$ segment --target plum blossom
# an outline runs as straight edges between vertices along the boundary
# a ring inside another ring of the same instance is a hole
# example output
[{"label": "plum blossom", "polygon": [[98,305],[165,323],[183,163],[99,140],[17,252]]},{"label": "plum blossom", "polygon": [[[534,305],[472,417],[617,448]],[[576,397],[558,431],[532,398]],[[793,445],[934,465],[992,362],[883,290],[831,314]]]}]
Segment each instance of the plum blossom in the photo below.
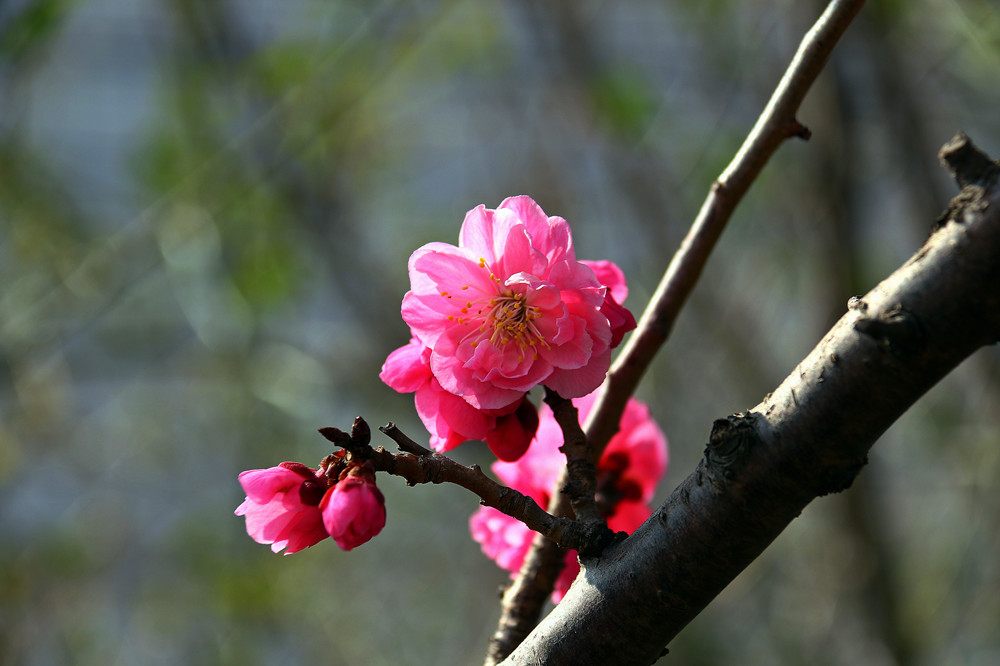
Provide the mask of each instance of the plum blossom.
[{"label": "plum blossom", "polygon": [[431,349],[430,368],[442,387],[478,409],[501,409],[519,400],[527,390],[544,383],[564,397],[580,397],[600,386],[610,364],[611,327],[601,311],[606,291],[591,268],[576,260],[568,223],[561,217],[550,217],[528,196],[508,197],[495,211],[481,205],[468,213],[460,231],[458,246],[432,242],[415,251],[408,262],[412,289],[403,297],[402,316],[416,338]]},{"label": "plum blossom", "polygon": [[237,516],[245,516],[248,535],[258,543],[270,545],[273,552],[277,553],[284,549],[287,556],[332,536],[342,549],[349,550],[367,541],[380,531],[385,523],[384,499],[374,483],[374,474],[363,465],[332,462],[340,476],[338,481],[327,476],[335,468],[313,469],[299,462],[284,462],[274,467],[244,471],[238,477],[247,499],[234,511]]},{"label": "plum blossom", "polygon": [[[611,530],[632,533],[652,513],[649,503],[666,469],[668,460],[666,439],[643,403],[631,398],[624,410],[619,430],[609,442],[597,465],[597,503]],[[492,466],[494,473],[507,485],[531,497],[543,507],[547,505],[553,488],[565,464],[565,456],[558,450],[563,441],[562,433],[549,408],[543,404],[536,436],[526,454],[515,462],[495,462]],[[490,507],[481,507],[470,519],[470,531],[486,555],[513,574],[520,569],[535,534],[521,522]],[[566,555],[566,566],[557,581],[553,593],[553,602],[559,602],[579,572],[579,565],[575,550]],[[574,400],[582,421],[592,406],[595,394]]]},{"label": "plum blossom", "polygon": [[444,452],[469,439],[485,439],[499,459],[511,461],[523,453],[531,439],[537,417],[524,395],[541,383],[567,398],[584,396],[602,384],[610,364],[611,350],[635,324],[634,316],[620,304],[628,293],[622,271],[610,261],[584,262],[576,259],[569,226],[562,217],[549,216],[528,196],[506,198],[495,210],[480,206],[468,212],[459,234],[459,246],[432,242],[415,251],[409,261],[411,288],[403,298],[402,315],[413,336],[409,344],[390,354],[379,377],[398,392],[414,392],[418,414],[431,434],[431,447]]}]

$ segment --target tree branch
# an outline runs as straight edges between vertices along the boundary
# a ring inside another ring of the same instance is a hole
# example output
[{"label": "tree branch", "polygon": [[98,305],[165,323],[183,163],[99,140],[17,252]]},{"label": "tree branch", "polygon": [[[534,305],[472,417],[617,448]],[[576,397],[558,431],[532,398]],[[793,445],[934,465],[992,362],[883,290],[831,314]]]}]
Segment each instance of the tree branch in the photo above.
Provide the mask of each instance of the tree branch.
[{"label": "tree branch", "polygon": [[[617,428],[625,406],[655,355],[668,337],[678,314],[701,274],[710,254],[735,208],[779,145],[792,136],[807,139],[810,132],[795,118],[798,108],[845,30],[864,4],[864,0],[833,0],[805,37],[760,117],[732,161],[714,183],[688,233],[672,259],[637,327],[616,360],[599,392],[584,428],[593,458],[597,460]],[[516,644],[515,627],[503,627],[504,611],[499,629],[491,640],[490,655],[496,653],[494,644],[502,635],[504,644]],[[548,509],[554,515],[571,515],[570,503],[562,493],[554,493]],[[565,474],[558,483],[559,488],[565,487],[570,478]],[[525,604],[521,601],[504,596],[504,603]],[[485,666],[498,663],[488,656]],[[535,610],[536,619],[541,611],[540,603]],[[528,585],[516,586],[527,591]]]},{"label": "tree branch", "polygon": [[585,425],[592,446],[599,454],[616,430],[625,405],[657,352],[669,336],[678,315],[700,276],[709,256],[736,207],[778,147],[787,139],[794,137],[808,139],[811,133],[796,118],[798,108],[819,74],[840,38],[864,4],[864,0],[834,0],[804,37],[793,59],[755,125],[731,162],[713,184],[696,218],[670,263],[637,326],[611,369]]},{"label": "tree branch", "polygon": [[503,594],[501,605],[501,617],[497,628],[490,640],[485,662],[486,666],[498,664],[506,658],[536,626],[540,608],[544,605],[565,565],[565,551],[550,540],[536,536],[517,575]]},{"label": "tree branch", "polygon": [[577,519],[585,523],[602,521],[595,499],[596,491],[596,463],[586,436],[580,424],[578,411],[569,399],[563,398],[546,386],[544,399],[553,412],[553,416],[563,432],[564,442],[560,449],[568,459],[564,476],[565,484],[560,487],[560,493],[566,495]]},{"label": "tree branch", "polygon": [[379,428],[382,432],[397,442],[403,453],[393,454],[382,447],[374,448],[370,446],[370,427],[360,415],[355,421],[350,435],[334,427],[323,427],[318,431],[327,439],[348,452],[350,461],[369,462],[375,470],[402,477],[411,486],[424,483],[451,483],[463,487],[479,496],[481,505],[492,507],[520,521],[562,548],[575,549],[582,553],[598,554],[616,539],[615,535],[601,522],[583,523],[564,516],[554,516],[546,512],[531,498],[513,489],[497,483],[484,473],[478,465],[464,466],[445,456],[428,450],[407,436],[393,422]]},{"label": "tree branch", "polygon": [[813,498],[846,489],[866,462],[870,446],[922,394],[979,347],[1000,341],[1000,198],[996,164],[984,156],[952,161],[948,146],[941,155],[965,187],[949,209],[949,215],[911,259],[864,297],[851,299],[848,311],[783,383],[750,411],[715,421],[703,461],[644,525],[626,540],[590,562],[562,602],[509,657],[505,664],[650,664],[666,644],[775,538]]}]

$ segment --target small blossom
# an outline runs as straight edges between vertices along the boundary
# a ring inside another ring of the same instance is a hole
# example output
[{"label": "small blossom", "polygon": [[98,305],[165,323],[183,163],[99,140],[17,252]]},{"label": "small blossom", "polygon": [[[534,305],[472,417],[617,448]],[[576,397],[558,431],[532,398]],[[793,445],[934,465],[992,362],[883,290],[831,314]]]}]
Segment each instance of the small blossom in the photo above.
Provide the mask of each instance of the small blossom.
[{"label": "small blossom", "polygon": [[[612,530],[631,533],[651,514],[649,503],[655,492],[655,487],[665,472],[668,460],[666,439],[642,402],[631,399],[626,406],[618,431],[609,442],[597,465],[598,505]],[[527,452],[515,462],[497,462],[492,465],[493,472],[507,485],[529,496],[544,507],[566,463],[565,456],[558,450],[563,441],[562,432],[546,404],[542,406],[536,437]],[[470,519],[470,531],[486,555],[514,574],[520,569],[535,534],[521,522],[490,507],[481,507]],[[569,551],[566,558],[566,567],[556,582],[552,600],[557,604],[580,570],[575,551]],[[591,394],[574,402],[582,422],[593,405],[595,395]]]},{"label": "small blossom", "polygon": [[386,517],[384,497],[375,484],[373,472],[361,465],[349,469],[322,499],[319,508],[322,513],[322,523],[328,533],[344,551],[350,550],[366,542],[379,533],[385,525]]},{"label": "small blossom", "polygon": [[244,471],[237,477],[246,494],[246,499],[235,511],[236,515],[245,516],[247,533],[258,543],[271,545],[272,550],[276,553],[287,547],[285,554],[290,554],[311,546],[329,536],[323,524],[321,513],[318,506],[326,490],[326,480],[322,473],[299,463],[286,462],[276,467]]}]

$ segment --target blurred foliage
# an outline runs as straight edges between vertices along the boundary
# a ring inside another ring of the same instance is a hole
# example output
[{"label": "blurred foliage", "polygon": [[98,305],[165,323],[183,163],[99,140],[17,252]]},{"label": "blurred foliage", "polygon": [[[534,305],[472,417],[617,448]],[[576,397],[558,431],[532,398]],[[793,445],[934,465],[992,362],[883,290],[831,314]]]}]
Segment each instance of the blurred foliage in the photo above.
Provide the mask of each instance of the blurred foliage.
[{"label": "blurred foliage", "polygon": [[[0,4],[0,588],[0,664],[380,664],[477,664],[496,621],[501,573],[468,537],[466,522],[477,502],[457,487],[407,488],[397,479],[384,479],[390,521],[380,538],[348,554],[327,543],[284,559],[251,542],[232,511],[241,500],[237,472],[292,459],[314,464],[328,451],[315,428],[348,425],[357,413],[420,434],[410,397],[395,394],[376,379],[384,356],[408,338],[398,314],[410,251],[430,240],[454,242],[465,210],[523,192],[572,223],[580,257],[614,259],[629,274],[632,309],[642,308],[711,182],[739,146],[821,3],[800,3],[400,2],[19,0]],[[788,373],[856,293],[865,291],[913,252],[954,189],[936,163],[936,148],[960,128],[994,156],[1000,155],[998,11],[988,0],[869,2],[801,110],[814,139],[783,147],[738,212],[668,346],[640,389],[671,439],[671,468],[661,498],[696,465],[712,419],[751,406]],[[1000,358],[988,349],[955,371],[885,435],[855,489],[816,503],[671,645],[671,660],[692,664],[992,664],[1000,660],[1000,425]],[[489,464],[485,447],[469,443],[455,452],[462,462]]]}]

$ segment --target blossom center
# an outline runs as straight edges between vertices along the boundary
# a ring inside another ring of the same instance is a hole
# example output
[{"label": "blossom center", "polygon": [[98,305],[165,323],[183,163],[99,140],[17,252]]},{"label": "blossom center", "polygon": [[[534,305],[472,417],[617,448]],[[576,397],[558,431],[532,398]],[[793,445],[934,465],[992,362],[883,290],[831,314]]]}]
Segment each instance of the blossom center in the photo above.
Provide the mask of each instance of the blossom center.
[{"label": "blossom center", "polygon": [[[496,347],[504,350],[510,345],[517,346],[519,362],[523,361],[525,353],[530,350],[533,358],[537,358],[539,346],[549,348],[542,334],[534,322],[542,316],[541,308],[529,304],[526,293],[517,293],[509,288],[486,294],[481,288],[464,285],[461,289],[479,291],[481,296],[467,300],[456,315],[448,315],[448,320],[471,328],[470,333],[463,338],[462,342],[468,342],[474,350],[485,338]],[[443,290],[440,295],[447,299],[454,299],[455,295]],[[499,286],[500,280],[490,271],[490,280]],[[485,260],[480,257],[480,267],[489,270]]]}]

